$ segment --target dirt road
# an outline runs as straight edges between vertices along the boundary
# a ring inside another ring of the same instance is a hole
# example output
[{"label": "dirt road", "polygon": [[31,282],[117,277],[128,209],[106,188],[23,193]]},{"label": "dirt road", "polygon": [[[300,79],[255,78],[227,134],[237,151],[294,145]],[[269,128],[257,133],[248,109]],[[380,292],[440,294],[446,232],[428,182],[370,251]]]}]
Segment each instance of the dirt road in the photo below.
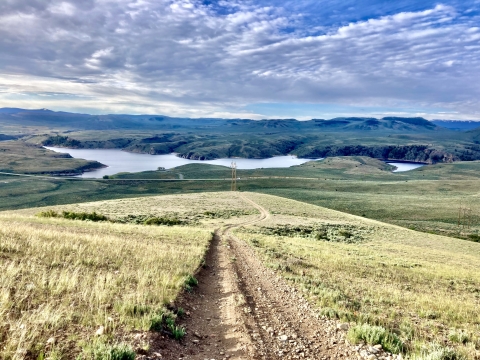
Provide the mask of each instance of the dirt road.
[{"label": "dirt road", "polygon": [[182,343],[157,339],[147,358],[209,360],[232,359],[357,359],[358,355],[353,346],[345,344],[346,324],[340,324],[332,320],[322,319],[311,309],[307,301],[281,278],[261,263],[251,247],[231,233],[234,228],[262,221],[269,217],[268,211],[248,198],[246,195],[238,193],[239,198],[249,203],[260,212],[259,218],[244,223],[228,226],[216,235],[206,259],[207,266],[196,275],[199,281],[198,288],[192,293],[185,293],[176,304],[189,312],[183,323],[187,330],[187,334]]}]

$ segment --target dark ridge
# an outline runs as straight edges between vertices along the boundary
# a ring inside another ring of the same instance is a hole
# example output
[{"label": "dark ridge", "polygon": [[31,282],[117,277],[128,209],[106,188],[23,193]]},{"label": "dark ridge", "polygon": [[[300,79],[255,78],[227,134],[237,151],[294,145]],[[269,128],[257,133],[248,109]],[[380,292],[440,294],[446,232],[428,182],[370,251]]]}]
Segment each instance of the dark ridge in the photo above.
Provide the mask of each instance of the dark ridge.
[{"label": "dark ridge", "polygon": [[436,125],[445,128],[456,131],[467,131],[479,128],[480,126],[480,121],[470,120],[432,120],[431,122]]},{"label": "dark ridge", "polygon": [[435,124],[423,118],[419,117],[410,118],[398,117],[385,117],[381,120],[394,121],[396,121],[414,125],[418,125],[428,127],[434,128]]}]

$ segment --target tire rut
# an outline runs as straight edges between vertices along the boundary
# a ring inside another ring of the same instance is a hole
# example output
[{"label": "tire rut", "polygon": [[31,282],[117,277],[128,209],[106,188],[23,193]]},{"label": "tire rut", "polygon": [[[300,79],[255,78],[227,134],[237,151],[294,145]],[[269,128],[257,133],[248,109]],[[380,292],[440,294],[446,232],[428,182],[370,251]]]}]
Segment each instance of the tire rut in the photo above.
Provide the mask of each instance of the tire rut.
[{"label": "tire rut", "polygon": [[243,194],[237,193],[238,197],[258,210],[261,214],[258,218],[238,224],[227,225],[223,230],[216,232],[206,259],[206,266],[200,270],[196,276],[199,281],[198,287],[191,293],[186,292],[178,298],[176,305],[185,309],[188,316],[179,323],[187,329],[187,336],[180,342],[168,341],[159,335],[150,341],[152,348],[148,355],[143,356],[144,359],[179,359],[206,360],[233,359],[357,359],[357,354],[352,346],[345,345],[345,332],[340,330],[336,321],[319,318],[308,302],[272,270],[266,268],[258,258],[253,249],[242,240],[232,234],[232,229],[261,222],[270,216],[268,211]]}]

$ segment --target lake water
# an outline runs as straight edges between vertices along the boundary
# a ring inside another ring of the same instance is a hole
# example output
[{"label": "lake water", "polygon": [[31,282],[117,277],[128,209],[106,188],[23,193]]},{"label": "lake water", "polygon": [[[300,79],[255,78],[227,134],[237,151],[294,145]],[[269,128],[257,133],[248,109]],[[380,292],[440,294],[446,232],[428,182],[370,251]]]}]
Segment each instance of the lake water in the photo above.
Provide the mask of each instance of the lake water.
[{"label": "lake water", "polygon": [[387,163],[389,164],[397,167],[397,169],[392,172],[403,172],[415,169],[426,165],[424,164],[419,163],[399,162],[392,162],[388,161]]},{"label": "lake water", "polygon": [[163,167],[167,169],[187,164],[196,163],[219,165],[230,167],[232,161],[236,162],[238,169],[277,168],[284,168],[305,163],[313,159],[302,159],[291,156],[279,156],[266,159],[250,159],[240,158],[230,159],[204,160],[206,161],[184,159],[179,157],[174,154],[162,155],[155,155],[132,153],[127,152],[116,149],[71,149],[51,147],[44,147],[50,150],[62,153],[69,153],[72,157],[90,160],[95,160],[103,164],[108,165],[108,167],[85,173],[80,177],[91,178],[100,178],[106,175],[112,175],[121,172],[140,172],[144,171],[155,170],[159,167]]}]

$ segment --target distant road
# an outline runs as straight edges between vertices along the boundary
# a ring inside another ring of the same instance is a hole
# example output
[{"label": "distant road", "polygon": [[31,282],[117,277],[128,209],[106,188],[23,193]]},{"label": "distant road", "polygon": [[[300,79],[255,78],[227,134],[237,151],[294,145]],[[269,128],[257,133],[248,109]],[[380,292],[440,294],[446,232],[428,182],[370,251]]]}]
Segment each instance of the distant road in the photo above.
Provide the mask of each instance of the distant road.
[{"label": "distant road", "polygon": [[231,178],[211,179],[184,179],[183,175],[177,179],[114,179],[92,178],[87,178],[67,176],[55,176],[39,175],[21,174],[4,172],[0,172],[0,175],[7,175],[21,177],[25,177],[41,179],[56,180],[73,180],[82,181],[80,180],[87,181],[231,181]]},{"label": "distant road", "polygon": [[[0,175],[6,175],[22,177],[36,178],[40,179],[57,180],[70,180],[97,181],[159,181],[163,182],[188,181],[231,181],[231,178],[211,178],[209,179],[203,178],[185,179],[183,174],[179,174],[179,179],[115,179],[91,178],[86,178],[66,176],[55,176],[39,175],[21,174],[4,172],[0,172]],[[274,179],[292,179],[315,180],[320,180],[320,178],[298,177],[265,176],[263,177],[246,177],[238,178],[239,181],[246,180]]]}]

